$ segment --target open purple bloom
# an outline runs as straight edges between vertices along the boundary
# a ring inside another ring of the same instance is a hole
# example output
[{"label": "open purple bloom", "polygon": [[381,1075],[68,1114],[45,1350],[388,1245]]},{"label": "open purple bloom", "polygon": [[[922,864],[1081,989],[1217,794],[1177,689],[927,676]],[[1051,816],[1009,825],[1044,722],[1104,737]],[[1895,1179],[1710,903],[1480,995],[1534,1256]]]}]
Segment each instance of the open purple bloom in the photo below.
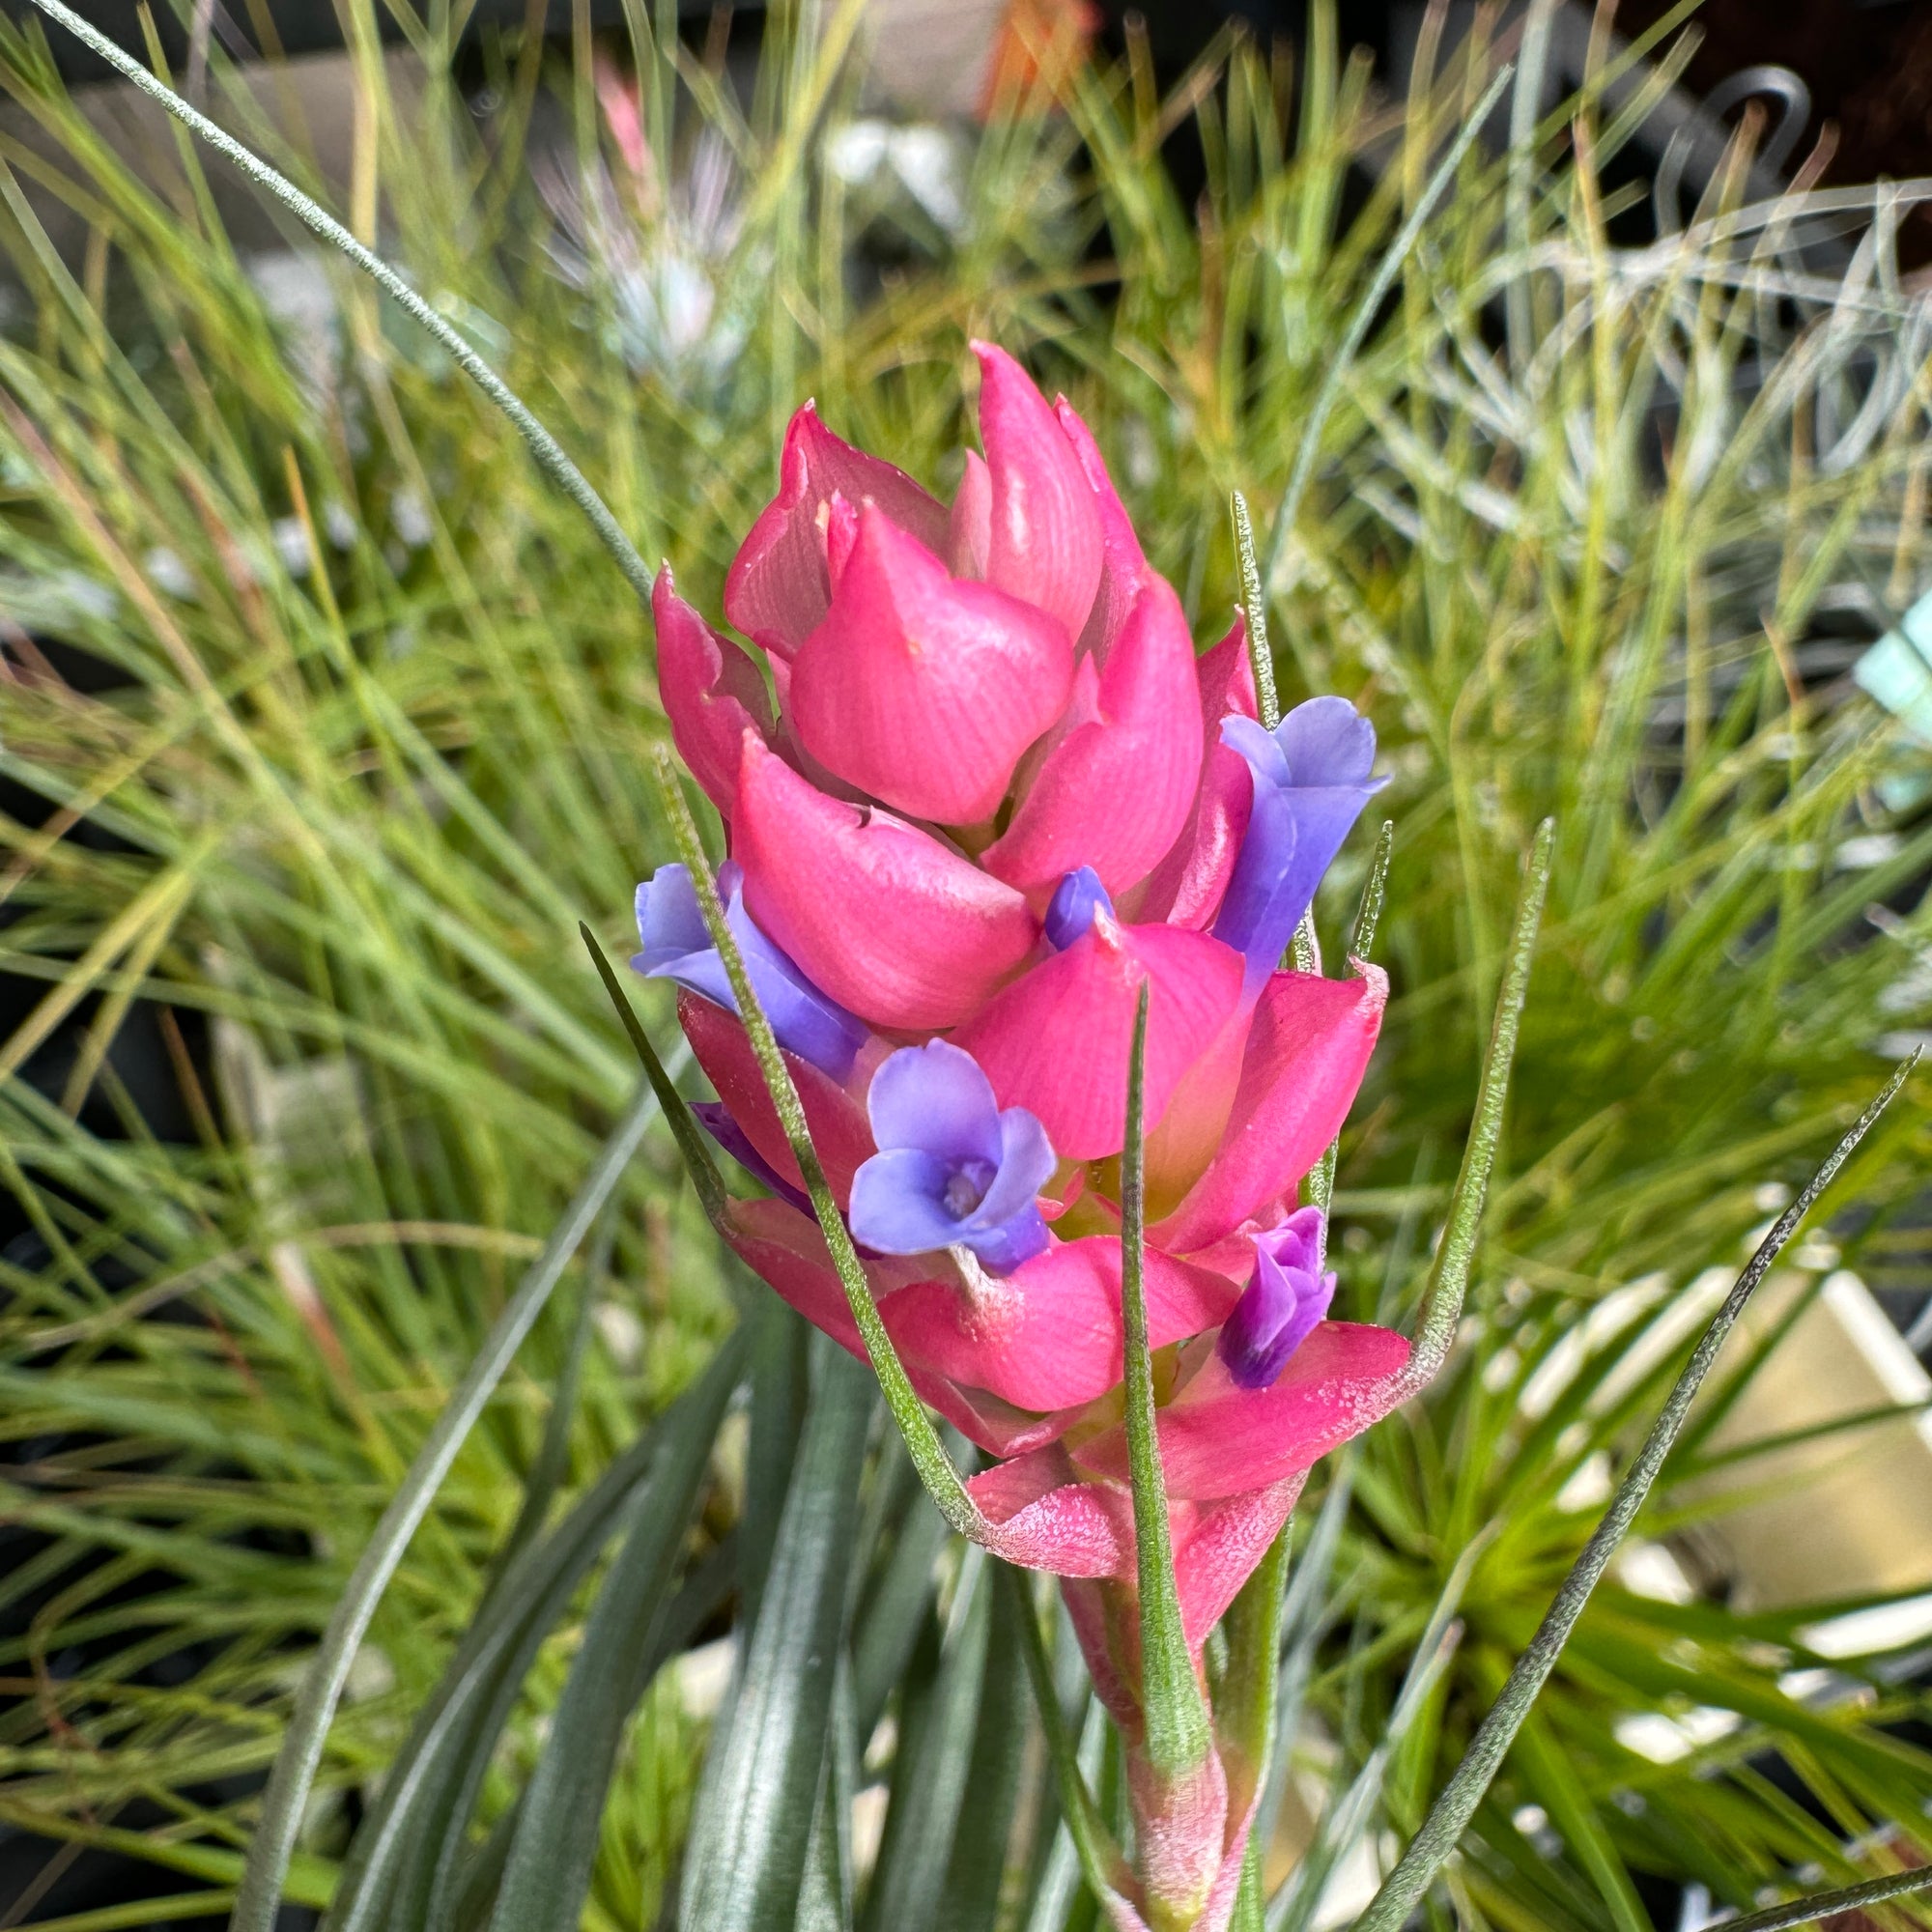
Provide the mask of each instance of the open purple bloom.
[{"label": "open purple bloom", "polygon": [[1276,968],[1321,878],[1369,797],[1387,781],[1370,778],[1376,748],[1375,728],[1346,699],[1333,696],[1311,698],[1290,712],[1271,734],[1251,719],[1236,716],[1222,722],[1222,741],[1246,760],[1253,777],[1253,803],[1242,847],[1213,929],[1214,936],[1245,954],[1245,991],[1251,996]]},{"label": "open purple bloom", "polygon": [[963,1245],[991,1272],[1006,1273],[1047,1247],[1049,1237],[1035,1198],[1056,1169],[1056,1155],[1038,1120],[1024,1108],[999,1109],[989,1081],[970,1053],[935,1038],[923,1046],[903,1048],[885,1059],[872,1079],[867,1104],[878,1152],[860,1165],[852,1184],[848,1221],[855,1240],[885,1254],[919,1254]]},{"label": "open purple bloom", "polygon": [[1094,867],[1083,866],[1064,875],[1047,907],[1043,923],[1047,940],[1058,952],[1067,949],[1091,929],[1096,913],[1103,911],[1111,918],[1114,914],[1113,904]]},{"label": "open purple bloom", "polygon": [[[728,860],[720,869],[717,886],[725,903],[725,917],[779,1044],[839,1081],[845,1079],[867,1034],[862,1022],[817,988],[757,926],[744,906],[741,867]],[[665,978],[735,1013],[739,1009],[721,954],[711,944],[689,871],[682,864],[664,866],[637,888],[636,908],[642,950],[630,963],[646,977]]]},{"label": "open purple bloom", "polygon": [[1295,1210],[1277,1230],[1254,1236],[1257,1261],[1249,1284],[1222,1327],[1217,1349],[1233,1381],[1245,1388],[1260,1389],[1272,1385],[1301,1343],[1325,1316],[1337,1285],[1334,1272],[1321,1272],[1322,1211],[1311,1207]]}]

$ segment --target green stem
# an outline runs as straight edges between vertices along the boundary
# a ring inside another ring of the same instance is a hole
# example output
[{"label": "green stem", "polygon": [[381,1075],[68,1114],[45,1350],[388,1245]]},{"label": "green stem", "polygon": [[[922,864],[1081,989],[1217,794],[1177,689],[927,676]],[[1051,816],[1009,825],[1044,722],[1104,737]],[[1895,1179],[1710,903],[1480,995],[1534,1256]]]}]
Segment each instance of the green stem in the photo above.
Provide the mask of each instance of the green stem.
[{"label": "green stem", "polygon": [[365,272],[455,359],[512,424],[540,467],[581,509],[641,601],[650,603],[652,573],[605,502],[544,425],[460,334],[392,269],[298,186],[204,115],[60,0],[33,0],[42,11],[68,29],[134,86],[236,165],[242,173],[275,198],[316,235]]}]

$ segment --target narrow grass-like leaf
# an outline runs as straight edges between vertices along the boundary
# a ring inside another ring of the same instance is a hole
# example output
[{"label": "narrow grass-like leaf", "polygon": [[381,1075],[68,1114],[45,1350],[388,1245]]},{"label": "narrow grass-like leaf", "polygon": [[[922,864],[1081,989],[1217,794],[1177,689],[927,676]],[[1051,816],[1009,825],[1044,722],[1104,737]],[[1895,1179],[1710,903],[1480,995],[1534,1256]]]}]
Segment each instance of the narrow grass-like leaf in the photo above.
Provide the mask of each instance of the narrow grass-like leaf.
[{"label": "narrow grass-like leaf", "polygon": [[1015,1623],[1037,1715],[1040,1721],[1060,1795],[1062,1814],[1091,1890],[1102,1901],[1110,1895],[1124,1897],[1132,1881],[1124,1857],[1091,1790],[1064,1717],[1032,1600],[1029,1574],[1003,1564],[995,1573],[1003,1586],[1014,1592],[1018,1603]]},{"label": "narrow grass-like leaf", "polygon": [[1403,1378],[1410,1392],[1426,1386],[1444,1361],[1460,1319],[1481,1230],[1489,1181],[1498,1149],[1515,1052],[1554,851],[1555,822],[1548,818],[1538,827],[1519,901],[1506,964],[1477,1094],[1472,1123],[1440,1240],[1416,1322],[1412,1351]]},{"label": "narrow grass-like leaf", "polygon": [[1514,1737],[1555,1664],[1593,1590],[1639,1512],[1684,1424],[1692,1401],[1747,1302],[1799,1225],[1896,1094],[1918,1060],[1917,1052],[1903,1063],[1766,1236],[1702,1337],[1613,1498],[1447,1785],[1436,1799],[1418,1833],[1357,1924],[1356,1932],[1396,1932],[1432,1884],[1485,1795]]},{"label": "narrow grass-like leaf", "polygon": [[1164,1477],[1158,1446],[1155,1398],[1144,1290],[1144,1067],[1151,987],[1142,982],[1131,1046],[1122,1174],[1122,1283],[1124,1364],[1124,1415],[1136,1541],[1146,1757],[1157,1772],[1167,1776],[1183,1776],[1203,1764],[1212,1747],[1211,1728],[1182,1625]]},{"label": "narrow grass-like leaf", "polygon": [[784,1511],[810,1393],[810,1323],[776,1295],[763,1295],[748,1325],[753,1328],[750,1404],[745,1495],[739,1521],[739,1620],[747,1631],[755,1627],[762,1593]]},{"label": "narrow grass-like leaf", "polygon": [[974,1537],[985,1523],[910,1382],[877,1309],[846,1228],[810,1140],[803,1107],[718,898],[711,867],[668,753],[660,746],[653,753],[659,792],[682,859],[691,873],[707,929],[725,965],[741,1016],[770,1095],[798,1165],[877,1380],[918,1472],[943,1516],[953,1529]]},{"label": "narrow grass-like leaf", "polygon": [[1322,433],[1352,364],[1399,273],[1511,78],[1514,67],[1506,63],[1497,71],[1442,158],[1404,224],[1388,245],[1341,339],[1327,358],[1322,383],[1307,417],[1286,490],[1274,515],[1261,581],[1264,591],[1270,587],[1319,454]]},{"label": "narrow grass-like leaf", "polygon": [[1723,1932],[1789,1932],[1794,1929],[1932,1889],[1932,1866],[1923,1866],[1862,1883],[1837,1890],[1813,1895],[1724,1921]]},{"label": "narrow grass-like leaf", "polygon": [[570,1445],[584,1360],[611,1260],[615,1231],[615,1204],[608,1204],[594,1233],[563,1366],[554,1388],[536,1457],[532,1463],[518,1516],[494,1564],[484,1602],[519,1555],[541,1535],[552,1505],[568,1473]]},{"label": "narrow grass-like leaf", "polygon": [[1257,560],[1251,518],[1244,495],[1237,489],[1232,493],[1232,511],[1245,618],[1247,651],[1256,688],[1259,720],[1264,728],[1272,732],[1280,721],[1280,707],[1267,631],[1266,599]]},{"label": "narrow grass-like leaf", "polygon": [[[718,1613],[731,1593],[736,1578],[735,1532],[727,1532],[691,1574],[667,1609],[656,1630],[652,1645],[631,1659],[629,1680],[621,1694],[627,1709],[634,1709],[664,1663],[688,1648],[698,1631]],[[460,1861],[445,1861],[429,1913],[429,1932],[476,1932],[487,1923],[522,1814],[522,1796],[498,1817],[482,1845],[469,1848]]]},{"label": "narrow grass-like leaf", "polygon": [[1030,1699],[1023,1662],[1017,1657],[1019,1599],[988,1577],[986,1589],[988,1627],[979,1698],[977,1725],[936,1924],[938,1932],[995,1932],[1026,1753],[1032,1733],[1026,1718]]},{"label": "narrow grass-like leaf", "polygon": [[498,1932],[570,1932],[579,1922],[589,1887],[606,1798],[634,1701],[627,1693],[637,1657],[651,1651],[672,1597],[679,1549],[736,1377],[710,1374],[664,1418],[662,1457],[633,1508],[626,1540],[604,1578],[538,1763],[523,1798],[522,1815],[499,1887],[492,1926]]},{"label": "narrow grass-like leaf", "polygon": [[994,1592],[985,1552],[969,1548],[955,1589],[942,1659],[925,1712],[915,1733],[902,1722],[889,1812],[863,1920],[868,1932],[894,1932],[900,1927],[937,1924],[976,1740],[981,1685],[986,1665],[990,1599]]},{"label": "narrow grass-like leaf", "polygon": [[[644,1029],[602,948],[588,924],[581,922],[579,928],[606,990],[660,1104],[706,1216],[716,1225],[723,1213],[727,1194],[709,1144]],[[687,1048],[678,1057],[688,1059]]]},{"label": "narrow grass-like leaf", "polygon": [[[390,1766],[355,1839],[328,1916],[329,1932],[365,1932],[392,1917],[391,1901],[402,1875],[414,1869],[426,1889],[442,1861],[439,1842],[461,1837],[469,1822],[465,1793],[473,1789],[476,1767],[487,1760],[538,1649],[664,1453],[664,1427],[679,1412],[674,1408],[613,1460],[548,1538],[518,1554],[479,1608],[455,1656]],[[747,1349],[741,1332],[728,1337],[693,1395],[715,1382],[727,1393],[743,1378]]]},{"label": "narrow grass-like leaf", "polygon": [[835,1665],[843,1638],[848,1591],[847,1560],[858,1519],[860,1480],[873,1407],[873,1384],[864,1368],[832,1343],[814,1337],[811,1402],[756,1625],[747,1639],[730,1705],[715,1730],[689,1837],[678,1920],[686,1932],[792,1932],[831,1727]]},{"label": "narrow grass-like leaf", "polygon": [[944,1521],[922,1505],[904,1513],[878,1581],[863,1606],[852,1642],[854,1705],[859,1730],[866,1735],[878,1720],[916,1643],[920,1625],[935,1588],[934,1566],[949,1533]]},{"label": "narrow grass-like leaf", "polygon": [[795,1932],[851,1932],[854,1878],[851,1854],[851,1811],[860,1756],[852,1707],[849,1670],[842,1655],[835,1680],[832,1732],[828,1738],[818,1798],[808,1844],[806,1866],[795,1920]]},{"label": "narrow grass-like leaf", "polygon": [[1385,902],[1387,875],[1392,861],[1395,828],[1393,820],[1384,820],[1379,828],[1363,892],[1350,932],[1348,952],[1350,958],[1366,961],[1372,956],[1375,940]]},{"label": "narrow grass-like leaf", "polygon": [[1265,1918],[1266,1932],[1303,1932],[1320,1905],[1330,1873],[1348,1862],[1369,1828],[1376,1805],[1380,1801],[1391,1756],[1455,1657],[1463,1633],[1455,1617],[1484,1544],[1473,1544],[1452,1569],[1415,1649],[1388,1721],[1359,1772],[1322,1821],[1302,1861],[1270,1901]]},{"label": "narrow grass-like leaf", "polygon": [[[611,512],[554,438],[457,330],[391,268],[284,176],[197,110],[60,0],[33,0],[40,9],[66,27],[135,87],[213,148],[276,199],[317,236],[366,273],[465,370],[514,427],[542,469],[581,509],[642,603],[649,604],[653,574]],[[245,1890],[237,1910],[249,1900]]]},{"label": "narrow grass-like leaf", "polygon": [[355,1656],[385,1586],[472,1426],[537,1320],[571,1258],[620,1179],[659,1109],[657,1096],[647,1086],[636,1096],[611,1135],[590,1173],[441,1412],[358,1561],[302,1679],[263,1799],[260,1820],[250,1843],[231,1922],[235,1932],[272,1932],[283,1882],[328,1727]]}]

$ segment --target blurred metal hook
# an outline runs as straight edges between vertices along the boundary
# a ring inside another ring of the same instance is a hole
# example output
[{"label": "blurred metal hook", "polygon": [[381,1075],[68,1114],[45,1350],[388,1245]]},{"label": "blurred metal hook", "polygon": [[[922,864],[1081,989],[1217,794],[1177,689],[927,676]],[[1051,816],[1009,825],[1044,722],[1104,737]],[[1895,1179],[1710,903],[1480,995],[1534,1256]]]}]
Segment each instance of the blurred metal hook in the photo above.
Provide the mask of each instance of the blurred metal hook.
[{"label": "blurred metal hook", "polygon": [[[1718,124],[1734,108],[1756,97],[1771,97],[1781,104],[1779,117],[1758,151],[1756,161],[1766,169],[1781,173],[1810,119],[1812,96],[1804,80],[1791,69],[1777,64],[1759,64],[1739,71],[1716,84],[1701,103],[1703,113]],[[1659,234],[1673,234],[1682,228],[1681,194],[1685,170],[1693,146],[1688,132],[1674,131],[1660,162],[1653,184],[1653,198]]]}]

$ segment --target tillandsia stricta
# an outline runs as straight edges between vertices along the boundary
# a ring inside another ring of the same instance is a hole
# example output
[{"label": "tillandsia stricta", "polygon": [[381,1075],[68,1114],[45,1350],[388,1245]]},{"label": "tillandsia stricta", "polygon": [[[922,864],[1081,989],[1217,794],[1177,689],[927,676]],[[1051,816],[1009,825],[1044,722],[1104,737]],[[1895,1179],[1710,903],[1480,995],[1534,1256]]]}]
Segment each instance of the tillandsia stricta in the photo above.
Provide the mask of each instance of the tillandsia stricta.
[{"label": "tillandsia stricta", "polygon": [[[670,864],[638,888],[639,971],[676,982],[682,1028],[720,1099],[696,1110],[716,1142],[769,1191],[716,1204],[724,1237],[793,1307],[854,1353],[876,1359],[743,1016],[745,991],[768,1023],[868,1298],[913,1390],[992,1459],[966,1486],[960,1526],[1001,1557],[1058,1577],[1092,1676],[1124,1741],[1134,1816],[1132,1874],[1105,1887],[1117,1925],[1222,1928],[1232,1914],[1261,1782],[1250,1743],[1213,1730],[1202,1660],[1205,1641],[1279,1536],[1313,1463],[1400,1403],[1421,1380],[1409,1341],[1386,1328],[1330,1320],[1325,1211],[1299,1194],[1344,1122],[1378,1036],[1388,982],[1363,959],[1340,979],[1280,966],[1323,874],[1378,786],[1374,727],[1343,697],[1322,695],[1264,720],[1243,618],[1200,655],[1176,592],[1148,563],[1092,435],[1065,400],[1050,405],[1009,354],[979,344],[980,440],[950,507],[896,469],[839,440],[807,404],[788,428],[778,494],[753,526],[726,577],[724,615],[764,654],[765,668],[679,598],[668,568],[654,589],[661,692],[679,753],[724,821],[730,856],[710,881]],[[1191,1682],[1151,1690],[1170,1625]],[[1137,1365],[1147,1419],[1150,1483],[1135,1482]]]}]

